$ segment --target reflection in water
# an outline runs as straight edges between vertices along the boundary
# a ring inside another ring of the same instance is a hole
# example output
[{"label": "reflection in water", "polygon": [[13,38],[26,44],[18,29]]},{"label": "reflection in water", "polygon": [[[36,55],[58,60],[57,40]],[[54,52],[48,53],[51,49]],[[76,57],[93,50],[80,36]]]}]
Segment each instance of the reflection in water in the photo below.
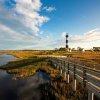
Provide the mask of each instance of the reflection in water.
[{"label": "reflection in water", "polygon": [[[6,64],[10,61],[15,59],[17,58],[11,55],[3,54],[4,55],[0,55],[0,66]],[[1,70],[0,68],[0,80],[2,80],[13,76],[14,75],[7,74],[7,73],[5,70]],[[1,86],[1,82],[0,84]]]},{"label": "reflection in water", "polygon": [[4,54],[6,55],[0,55],[0,65],[2,65],[6,64],[10,61],[16,59],[16,57],[13,57],[15,56]]},{"label": "reflection in water", "polygon": [[6,76],[7,74],[7,72],[3,70],[0,70],[0,78],[2,78]]},{"label": "reflection in water", "polygon": [[[49,79],[49,76],[46,74],[40,71],[38,72],[33,76],[23,79],[16,80],[12,80],[13,74],[9,74],[5,71],[4,70],[0,70],[0,100],[41,100],[41,93],[40,88],[39,90],[40,85],[47,83]],[[0,65],[6,64],[7,63],[11,60],[15,59],[15,57],[11,55],[3,55],[1,56],[0,57]]]},{"label": "reflection in water", "polygon": [[18,80],[14,81],[16,80],[11,80],[11,77],[7,78],[3,80],[0,80],[0,99],[3,100],[33,100],[34,97],[35,99],[36,100],[40,100],[41,96],[41,95],[40,91],[39,86],[48,82],[49,78],[50,77],[46,76],[48,75],[42,72],[37,72],[34,76],[23,79]]}]

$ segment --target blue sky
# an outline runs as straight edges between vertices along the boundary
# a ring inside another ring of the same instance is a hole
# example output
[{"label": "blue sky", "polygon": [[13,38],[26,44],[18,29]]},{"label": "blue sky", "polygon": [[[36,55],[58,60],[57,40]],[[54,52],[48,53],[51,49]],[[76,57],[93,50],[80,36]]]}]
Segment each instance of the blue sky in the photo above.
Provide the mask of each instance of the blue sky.
[{"label": "blue sky", "polygon": [[52,49],[61,47],[65,47],[65,37],[66,31],[69,35],[69,47],[73,48],[77,48],[79,46],[84,48],[89,49],[95,46],[100,46],[100,0],[50,0],[0,0],[0,49]]}]

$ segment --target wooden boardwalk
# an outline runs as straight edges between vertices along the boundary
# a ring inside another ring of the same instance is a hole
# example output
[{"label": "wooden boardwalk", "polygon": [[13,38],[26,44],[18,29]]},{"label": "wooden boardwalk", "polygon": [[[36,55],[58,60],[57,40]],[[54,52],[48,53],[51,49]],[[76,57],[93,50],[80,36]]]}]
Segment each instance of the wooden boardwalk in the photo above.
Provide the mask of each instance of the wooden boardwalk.
[{"label": "wooden boardwalk", "polygon": [[55,67],[61,71],[61,75],[63,72],[65,76],[63,77],[67,78],[68,83],[69,83],[70,75],[74,76],[74,82],[75,80],[74,85],[74,90],[76,90],[76,83],[77,81],[82,83],[84,88],[85,86],[88,90],[88,100],[94,100],[94,94],[100,98],[100,71],[96,70],[94,70],[85,66],[84,66],[77,64],[67,61],[64,60],[56,57],[49,57],[48,60],[49,60],[53,63]]}]

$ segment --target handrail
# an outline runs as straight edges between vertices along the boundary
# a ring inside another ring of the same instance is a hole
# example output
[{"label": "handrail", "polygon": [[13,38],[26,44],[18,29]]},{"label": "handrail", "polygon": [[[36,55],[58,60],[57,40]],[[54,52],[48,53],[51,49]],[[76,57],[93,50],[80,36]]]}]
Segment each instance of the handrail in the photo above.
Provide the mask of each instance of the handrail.
[{"label": "handrail", "polygon": [[[66,61],[62,59],[54,57],[49,57],[49,61],[50,60],[54,63],[58,64],[60,66],[65,68],[61,68],[63,69],[67,68],[67,72],[68,70],[73,73],[71,74],[75,76],[73,77],[79,78],[77,79],[81,78],[79,79],[84,81],[81,82],[85,81],[85,83],[88,87],[89,90],[93,91],[93,93],[94,93],[100,97],[100,71],[95,70],[91,68],[89,68],[85,66],[78,64],[68,61]],[[69,63],[69,69],[66,67]],[[85,73],[84,71],[85,69]]]}]

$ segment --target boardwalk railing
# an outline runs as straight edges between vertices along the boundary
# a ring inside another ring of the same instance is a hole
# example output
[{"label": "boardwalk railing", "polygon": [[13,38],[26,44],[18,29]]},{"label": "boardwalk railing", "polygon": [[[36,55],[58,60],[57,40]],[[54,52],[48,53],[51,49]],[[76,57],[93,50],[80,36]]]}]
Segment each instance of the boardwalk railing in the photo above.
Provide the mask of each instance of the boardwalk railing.
[{"label": "boardwalk railing", "polygon": [[67,81],[69,84],[70,75],[73,75],[74,77],[74,89],[76,92],[76,82],[78,81],[82,83],[84,88],[86,87],[88,90],[88,100],[94,100],[94,94],[98,96],[100,99],[100,71],[94,70],[90,68],[88,68],[84,66],[77,64],[67,61],[61,60],[63,59],[53,57],[49,57],[48,60],[49,60],[53,63],[56,68],[60,70],[61,74],[64,73],[65,80],[67,77]]}]

